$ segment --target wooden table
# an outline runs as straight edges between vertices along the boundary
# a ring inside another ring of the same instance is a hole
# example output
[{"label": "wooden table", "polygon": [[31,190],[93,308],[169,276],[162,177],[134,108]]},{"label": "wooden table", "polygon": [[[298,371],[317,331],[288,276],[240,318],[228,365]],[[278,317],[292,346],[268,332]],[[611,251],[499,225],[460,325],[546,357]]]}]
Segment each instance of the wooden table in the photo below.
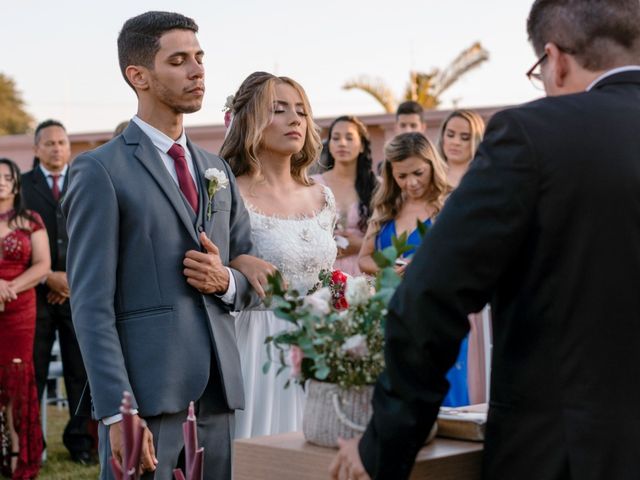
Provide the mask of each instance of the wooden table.
[{"label": "wooden table", "polygon": [[[252,438],[235,441],[233,465],[234,469],[234,480],[329,480],[328,468],[337,450],[315,446],[305,442],[301,431],[285,434]],[[437,438],[434,442],[423,448],[418,454],[413,472],[410,478],[416,480],[476,480],[480,478],[481,462],[483,443],[466,442]]]}]

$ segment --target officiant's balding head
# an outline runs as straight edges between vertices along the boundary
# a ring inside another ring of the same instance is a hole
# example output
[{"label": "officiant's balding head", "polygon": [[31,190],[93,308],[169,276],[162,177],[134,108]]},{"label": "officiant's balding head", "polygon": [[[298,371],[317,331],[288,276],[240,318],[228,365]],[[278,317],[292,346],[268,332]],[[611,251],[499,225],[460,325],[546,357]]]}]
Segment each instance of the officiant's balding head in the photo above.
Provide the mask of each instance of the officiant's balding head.
[{"label": "officiant's balding head", "polygon": [[528,35],[538,59],[537,70],[532,75],[539,75],[549,96],[584,91],[592,81],[606,71],[620,66],[640,64],[640,2],[636,0],[536,0],[531,9],[527,24]]}]

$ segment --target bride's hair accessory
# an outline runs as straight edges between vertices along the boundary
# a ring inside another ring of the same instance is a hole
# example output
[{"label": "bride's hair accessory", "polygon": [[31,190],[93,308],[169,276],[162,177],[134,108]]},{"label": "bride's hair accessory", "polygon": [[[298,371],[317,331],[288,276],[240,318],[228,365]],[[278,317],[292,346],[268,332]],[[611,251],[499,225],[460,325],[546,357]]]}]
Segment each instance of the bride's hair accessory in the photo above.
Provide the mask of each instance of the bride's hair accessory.
[{"label": "bride's hair accessory", "polygon": [[233,110],[234,96],[230,94],[226,99],[225,104],[223,109],[224,115],[224,123],[227,130],[230,128],[233,118]]}]

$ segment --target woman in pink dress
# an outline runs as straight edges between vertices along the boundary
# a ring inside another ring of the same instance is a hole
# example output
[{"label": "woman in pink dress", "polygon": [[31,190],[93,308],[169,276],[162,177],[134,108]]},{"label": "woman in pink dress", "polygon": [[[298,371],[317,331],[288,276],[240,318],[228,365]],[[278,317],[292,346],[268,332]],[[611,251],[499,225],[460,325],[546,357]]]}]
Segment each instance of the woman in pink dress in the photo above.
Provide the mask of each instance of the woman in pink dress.
[{"label": "woman in pink dress", "polygon": [[338,255],[334,268],[355,276],[361,274],[358,264],[358,255],[371,213],[370,206],[372,196],[378,182],[372,171],[371,143],[366,127],[359,119],[353,116],[340,116],[329,127],[328,148],[324,173],[312,176],[315,181],[330,188],[335,196],[338,215],[335,234],[338,247]]},{"label": "woman in pink dress", "polygon": [[0,159],[0,231],[1,247],[0,270],[0,344],[0,411],[2,415],[2,424],[0,430],[6,434],[0,453],[1,473],[15,480],[28,480],[36,477],[39,471],[43,442],[39,418],[39,407],[32,359],[35,328],[36,310],[35,287],[50,269],[50,257],[48,239],[42,220],[36,213],[24,210],[20,195],[20,173],[16,164],[7,159]]}]

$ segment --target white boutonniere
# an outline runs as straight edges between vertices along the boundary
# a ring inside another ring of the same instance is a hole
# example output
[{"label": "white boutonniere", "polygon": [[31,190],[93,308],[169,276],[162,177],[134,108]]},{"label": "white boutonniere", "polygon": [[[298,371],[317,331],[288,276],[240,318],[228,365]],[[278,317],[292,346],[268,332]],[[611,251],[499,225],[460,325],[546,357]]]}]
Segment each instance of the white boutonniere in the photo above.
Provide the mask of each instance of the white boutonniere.
[{"label": "white boutonniere", "polygon": [[215,168],[210,168],[205,170],[204,174],[206,179],[209,181],[208,186],[208,192],[209,200],[207,210],[207,220],[210,220],[212,213],[212,203],[215,193],[222,189],[226,189],[230,182],[224,172],[219,170]]}]

